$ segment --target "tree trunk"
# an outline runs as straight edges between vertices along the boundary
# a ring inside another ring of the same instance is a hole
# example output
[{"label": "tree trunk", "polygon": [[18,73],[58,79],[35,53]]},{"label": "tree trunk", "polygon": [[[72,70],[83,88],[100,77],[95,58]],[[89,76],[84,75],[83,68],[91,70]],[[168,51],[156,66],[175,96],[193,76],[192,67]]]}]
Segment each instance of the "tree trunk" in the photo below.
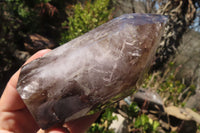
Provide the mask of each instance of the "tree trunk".
[{"label": "tree trunk", "polygon": [[153,67],[153,70],[156,70],[162,68],[165,63],[169,60],[169,58],[175,54],[177,49],[180,44],[181,39],[183,35],[183,33],[185,33],[188,28],[192,23],[196,15],[196,8],[195,4],[196,0],[169,0],[166,4],[159,9],[157,13],[160,14],[167,15],[169,19],[169,21],[167,22],[163,37],[162,36],[161,42],[156,54],[156,61]]}]

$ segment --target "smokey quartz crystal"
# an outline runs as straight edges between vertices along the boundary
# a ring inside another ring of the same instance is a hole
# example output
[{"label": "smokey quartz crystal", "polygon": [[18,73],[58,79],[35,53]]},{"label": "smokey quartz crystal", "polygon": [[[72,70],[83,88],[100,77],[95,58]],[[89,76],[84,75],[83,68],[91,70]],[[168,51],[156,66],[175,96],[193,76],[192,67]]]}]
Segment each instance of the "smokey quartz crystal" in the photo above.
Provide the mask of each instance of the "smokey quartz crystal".
[{"label": "smokey quartz crystal", "polygon": [[146,72],[151,63],[163,31],[166,20],[166,17],[161,15],[149,14],[125,14],[108,22],[85,34],[53,50],[42,57],[35,60],[22,67],[17,87],[18,92],[39,126],[43,129],[46,129],[55,124],[62,124],[65,122],[79,118],[86,115],[91,111],[105,108],[108,105],[121,99],[130,94],[136,88],[136,84],[142,79],[142,75]]}]

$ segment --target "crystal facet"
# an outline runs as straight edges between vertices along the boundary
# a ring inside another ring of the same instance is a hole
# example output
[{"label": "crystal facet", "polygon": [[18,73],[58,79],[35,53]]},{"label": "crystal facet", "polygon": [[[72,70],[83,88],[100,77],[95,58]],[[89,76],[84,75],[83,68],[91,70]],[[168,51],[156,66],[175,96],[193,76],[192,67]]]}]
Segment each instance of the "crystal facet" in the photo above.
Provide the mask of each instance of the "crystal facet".
[{"label": "crystal facet", "polygon": [[48,128],[53,125],[59,123],[61,124],[70,120],[76,119],[86,115],[91,111],[99,108],[101,109],[105,107],[109,104],[119,100],[130,94],[137,84],[146,70],[149,66],[154,55],[159,42],[166,19],[164,16],[152,14],[125,14],[108,22],[85,34],[53,50],[42,57],[33,61],[22,67],[18,83],[17,89],[22,99],[40,127],[44,129]]}]

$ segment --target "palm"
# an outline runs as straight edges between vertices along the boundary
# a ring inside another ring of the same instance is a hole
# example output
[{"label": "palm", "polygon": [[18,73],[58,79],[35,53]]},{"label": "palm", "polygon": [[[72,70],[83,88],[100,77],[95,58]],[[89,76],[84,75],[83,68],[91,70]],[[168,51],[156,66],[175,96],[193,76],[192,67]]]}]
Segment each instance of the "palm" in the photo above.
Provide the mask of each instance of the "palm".
[{"label": "palm", "polygon": [[17,133],[25,133],[29,132],[32,133],[37,132],[37,131],[39,128],[28,111],[26,108],[23,108],[23,109],[7,112],[5,111],[0,114],[2,119],[4,119],[1,123],[0,129],[2,129],[10,131],[15,131]]},{"label": "palm", "polygon": [[[30,132],[28,133],[36,132],[39,128],[32,117],[30,113],[27,109],[20,97],[16,89],[18,79],[20,71],[18,70],[11,78],[6,87],[2,96],[0,100],[0,130],[14,131],[17,133],[25,133]],[[42,56],[50,50],[43,50],[45,51],[41,51],[32,56],[26,63],[27,63],[33,60]]]}]

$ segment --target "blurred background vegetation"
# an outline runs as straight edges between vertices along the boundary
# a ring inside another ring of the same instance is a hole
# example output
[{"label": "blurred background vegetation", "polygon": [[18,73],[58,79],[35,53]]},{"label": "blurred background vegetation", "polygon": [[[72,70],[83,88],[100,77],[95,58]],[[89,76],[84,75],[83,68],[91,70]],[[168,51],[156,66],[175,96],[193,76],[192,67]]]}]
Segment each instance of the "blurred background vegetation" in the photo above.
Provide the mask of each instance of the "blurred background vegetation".
[{"label": "blurred background vegetation", "polygon": [[106,109],[88,131],[90,133],[111,133],[115,132],[122,133],[141,133],[176,132],[191,133],[200,132],[200,118],[199,114],[200,110],[200,23],[200,0],[27,0],[1,0],[0,3],[0,88],[0,95],[10,77],[32,54],[41,49],[48,48],[54,48],[67,42],[110,20],[111,19],[126,13],[154,13],[168,15],[169,20],[166,27],[154,60],[149,73],[144,82],[133,95],[113,105],[113,107]]}]

